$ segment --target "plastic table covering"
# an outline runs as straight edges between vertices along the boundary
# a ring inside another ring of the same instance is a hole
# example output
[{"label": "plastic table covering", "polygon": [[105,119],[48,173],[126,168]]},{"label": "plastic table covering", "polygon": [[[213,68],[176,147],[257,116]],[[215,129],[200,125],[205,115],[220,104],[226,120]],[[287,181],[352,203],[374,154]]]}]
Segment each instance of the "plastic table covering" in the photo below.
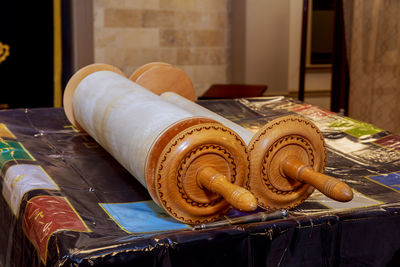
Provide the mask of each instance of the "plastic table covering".
[{"label": "plastic table covering", "polygon": [[[271,119],[290,114],[297,114],[313,121],[323,132],[328,148],[328,153],[326,173],[345,181],[354,189],[354,199],[346,204],[329,200],[317,191],[301,205],[289,211],[289,218],[272,221],[233,225],[194,231],[187,225],[177,222],[155,205],[144,187],[90,137],[72,127],[66,118],[61,108],[5,110],[0,112],[0,167],[2,171],[0,206],[0,266],[234,266],[398,266],[400,262],[400,136],[387,132],[372,125],[339,115],[312,105],[299,103],[285,97],[199,101],[200,104],[255,132]],[[233,209],[228,216],[232,217],[244,215]]]}]

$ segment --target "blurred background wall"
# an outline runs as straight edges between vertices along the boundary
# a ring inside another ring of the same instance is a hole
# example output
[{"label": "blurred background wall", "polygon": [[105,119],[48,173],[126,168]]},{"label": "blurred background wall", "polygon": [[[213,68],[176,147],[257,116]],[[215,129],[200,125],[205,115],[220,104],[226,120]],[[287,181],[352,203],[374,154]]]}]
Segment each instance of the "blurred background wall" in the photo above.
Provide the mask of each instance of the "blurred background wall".
[{"label": "blurred background wall", "polygon": [[[154,61],[164,61],[182,68],[192,78],[198,97],[213,83],[265,84],[268,85],[268,94],[296,94],[298,87],[299,71],[302,0],[270,0],[266,1],[254,0],[240,1],[224,0],[114,0],[92,0],[94,47],[94,62],[102,62],[118,66],[128,75],[141,65]],[[306,74],[306,89],[330,91],[330,71]],[[73,0],[79,5],[86,1]],[[328,108],[329,99],[323,103]]]},{"label": "blurred background wall", "polygon": [[119,67],[126,75],[130,75],[134,70],[144,64],[155,61],[164,61],[182,68],[192,79],[198,95],[202,94],[212,83],[227,83],[230,79],[229,74],[230,46],[230,14],[231,0],[111,0],[93,0],[94,40],[94,61],[107,63]]},{"label": "blurred background wall", "polygon": [[[46,83],[30,78],[29,83],[41,84],[47,101],[36,93],[22,101],[20,96],[29,95],[19,92],[9,97],[0,97],[0,104],[15,102],[11,107],[32,107],[59,106],[61,102],[62,91],[72,74],[82,67],[92,63],[108,63],[120,68],[128,77],[136,68],[153,61],[164,61],[182,68],[192,79],[198,96],[202,95],[212,84],[256,84],[268,86],[267,95],[288,95],[296,97],[299,79],[300,39],[303,0],[149,0],[44,0],[42,4],[49,7],[48,18],[49,32],[42,33],[49,37],[48,46],[53,47],[53,34],[57,29],[52,25],[53,17],[62,20],[62,59],[56,69],[62,68],[62,80],[58,90],[53,90],[52,85],[57,78],[53,72],[52,49],[46,49],[50,55],[46,63],[49,67],[49,74],[32,76],[46,78]],[[330,92],[330,72],[320,73],[306,73],[306,89]],[[0,66],[6,68],[15,56],[15,46],[12,44],[10,57]],[[61,3],[61,12],[52,11],[52,2]],[[30,42],[21,42],[28,54],[32,51]],[[29,20],[18,17],[22,25],[30,25]],[[36,35],[44,27],[36,27],[37,31],[30,31]],[[45,16],[35,12],[36,20]],[[19,85],[18,90],[24,90],[29,86]],[[0,41],[7,44],[8,40],[3,37]],[[10,32],[15,33],[15,28],[10,28]],[[27,7],[26,13],[30,13],[31,9]],[[13,71],[17,78],[19,71]],[[10,81],[18,80],[12,76]],[[316,103],[325,106],[322,102]]]}]

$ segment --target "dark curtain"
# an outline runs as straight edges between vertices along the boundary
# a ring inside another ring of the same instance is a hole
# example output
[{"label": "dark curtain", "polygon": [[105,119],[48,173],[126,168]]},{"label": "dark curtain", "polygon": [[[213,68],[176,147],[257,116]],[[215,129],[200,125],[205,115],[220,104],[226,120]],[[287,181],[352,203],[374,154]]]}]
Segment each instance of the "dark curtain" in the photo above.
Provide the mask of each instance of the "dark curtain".
[{"label": "dark curtain", "polygon": [[0,103],[11,108],[40,107],[53,106],[53,0],[30,1],[26,0],[22,1],[6,0],[1,3],[0,30],[0,39],[3,54],[7,46],[10,54],[6,57],[3,56],[0,65]]}]

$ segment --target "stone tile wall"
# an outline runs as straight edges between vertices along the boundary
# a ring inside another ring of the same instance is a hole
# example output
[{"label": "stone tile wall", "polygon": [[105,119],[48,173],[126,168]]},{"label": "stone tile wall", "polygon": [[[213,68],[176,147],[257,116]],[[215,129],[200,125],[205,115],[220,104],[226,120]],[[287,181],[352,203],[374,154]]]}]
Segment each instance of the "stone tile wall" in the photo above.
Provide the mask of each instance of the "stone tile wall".
[{"label": "stone tile wall", "polygon": [[230,41],[230,14],[231,0],[93,0],[94,10],[94,50],[95,62],[101,62],[111,64],[121,68],[124,73],[129,76],[136,68],[144,64],[155,61],[163,61],[177,66],[184,70],[191,78],[195,86],[197,95],[201,95],[213,83],[228,83],[230,79],[229,75]]}]

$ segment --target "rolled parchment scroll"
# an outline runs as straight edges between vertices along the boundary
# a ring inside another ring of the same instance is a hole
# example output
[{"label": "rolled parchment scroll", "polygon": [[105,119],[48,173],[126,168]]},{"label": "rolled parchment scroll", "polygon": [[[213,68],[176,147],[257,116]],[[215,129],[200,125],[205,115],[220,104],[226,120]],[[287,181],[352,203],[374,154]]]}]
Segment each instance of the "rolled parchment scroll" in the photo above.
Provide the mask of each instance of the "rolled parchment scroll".
[{"label": "rolled parchment scroll", "polygon": [[[168,88],[163,89],[162,85],[156,82],[158,73],[162,68],[166,72],[171,69],[172,65],[160,65],[153,63],[154,65],[141,74],[142,79],[146,77],[153,77],[153,86],[151,90],[160,94],[163,99],[191,113],[213,119],[232,129],[239,134],[248,146],[250,161],[250,175],[246,183],[247,189],[251,191],[257,199],[259,206],[268,209],[290,208],[298,205],[304,201],[316,188],[328,197],[343,202],[350,201],[353,196],[351,188],[346,184],[335,178],[323,174],[326,160],[326,146],[321,132],[312,122],[304,118],[292,115],[279,118],[269,122],[256,133],[252,132],[229,120],[189,100],[192,100],[182,96],[190,95],[189,91],[194,91],[193,87],[187,86],[182,86],[176,90]],[[136,78],[132,74],[131,79]]]},{"label": "rolled parchment scroll", "polygon": [[64,94],[64,106],[66,114],[72,124],[88,133],[143,185],[147,188],[153,200],[161,206],[176,219],[189,224],[195,224],[213,221],[224,215],[232,206],[244,211],[254,210],[257,206],[254,196],[241,186],[248,176],[249,172],[248,156],[245,143],[234,131],[209,118],[198,116],[166,101],[148,90],[124,77],[121,71],[112,66],[103,64],[93,64],[81,69],[70,79]]}]

